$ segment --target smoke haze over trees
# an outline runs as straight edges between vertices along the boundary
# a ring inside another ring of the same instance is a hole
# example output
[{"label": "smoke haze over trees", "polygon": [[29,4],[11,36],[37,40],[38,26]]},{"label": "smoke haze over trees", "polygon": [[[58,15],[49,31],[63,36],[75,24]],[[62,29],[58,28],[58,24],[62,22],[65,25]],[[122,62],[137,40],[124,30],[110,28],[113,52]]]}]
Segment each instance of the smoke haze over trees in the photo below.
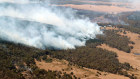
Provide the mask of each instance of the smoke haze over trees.
[{"label": "smoke haze over trees", "polygon": [[0,38],[3,40],[11,41],[17,43],[21,43],[27,45],[45,49],[46,48],[66,49],[71,48],[75,48],[75,46],[84,46],[86,41],[87,40],[91,38],[94,39],[96,34],[101,34],[100,28],[97,24],[93,23],[90,22],[88,18],[81,19],[75,16],[75,11],[74,11],[71,9],[65,9],[65,11],[64,11],[59,8],[51,6],[47,3],[35,2],[34,0],[33,2],[26,0],[22,2],[23,1],[20,2],[16,0],[12,1],[11,0],[8,0],[4,1],[0,1]]}]

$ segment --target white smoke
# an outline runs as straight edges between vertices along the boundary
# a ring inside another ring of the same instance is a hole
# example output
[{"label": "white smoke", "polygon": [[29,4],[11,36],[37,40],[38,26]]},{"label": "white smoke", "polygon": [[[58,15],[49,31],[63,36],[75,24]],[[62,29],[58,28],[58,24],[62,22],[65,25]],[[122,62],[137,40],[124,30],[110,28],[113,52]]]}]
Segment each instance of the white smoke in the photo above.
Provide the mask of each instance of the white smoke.
[{"label": "white smoke", "polygon": [[109,2],[117,2],[128,3],[130,5],[128,7],[135,9],[139,11],[140,9],[140,0],[109,0]]},{"label": "white smoke", "polygon": [[21,3],[21,4],[25,3],[29,3],[31,1],[27,0],[0,0],[0,3],[6,2],[15,3]]},{"label": "white smoke", "polygon": [[75,11],[74,11],[71,9],[62,9],[48,5],[47,3],[31,3],[31,2],[27,0],[26,1],[20,0],[22,1],[16,0],[1,0],[0,3],[0,38],[7,41],[11,41],[17,43],[21,43],[27,45],[45,49],[46,48],[66,49],[71,48],[75,48],[75,46],[84,46],[86,41],[86,40],[95,38],[96,34],[101,34],[100,28],[97,24],[93,23],[90,22],[88,18],[83,19],[77,18],[75,15]]}]

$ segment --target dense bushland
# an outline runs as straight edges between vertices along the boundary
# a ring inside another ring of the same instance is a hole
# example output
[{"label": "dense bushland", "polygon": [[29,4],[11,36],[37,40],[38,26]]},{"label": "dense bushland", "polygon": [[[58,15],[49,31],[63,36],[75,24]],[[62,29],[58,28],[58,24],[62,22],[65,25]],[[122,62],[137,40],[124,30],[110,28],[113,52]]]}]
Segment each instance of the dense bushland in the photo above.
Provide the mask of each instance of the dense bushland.
[{"label": "dense bushland", "polygon": [[122,69],[127,69],[127,70],[131,68],[132,67],[124,64],[119,63],[118,59],[117,58],[117,54],[113,52],[105,50],[100,48],[96,48],[96,46],[100,44],[99,42],[97,43],[93,43],[86,45],[88,46],[79,47],[75,49],[68,50],[52,51],[50,54],[50,56],[55,57],[53,58],[64,59],[68,61],[72,64],[76,64],[80,66],[89,68],[96,69],[102,71],[113,73],[117,73],[122,72]]},{"label": "dense bushland", "polygon": [[[56,71],[50,71],[52,70],[47,71],[40,69],[35,65],[35,63],[34,59],[41,60],[39,59],[43,56],[46,56],[48,52],[47,52],[43,50],[37,49],[32,47],[26,46],[19,44],[10,43],[10,42],[1,41],[0,44],[0,79],[22,79],[26,78],[35,79],[71,79],[72,77],[71,75],[64,73]],[[46,60],[48,59],[44,58],[42,59]],[[22,74],[25,73],[26,75],[26,76]]]},{"label": "dense bushland", "polygon": [[[125,71],[122,70],[128,70],[133,67],[131,67],[128,63],[120,64],[117,58],[117,54],[113,52],[101,49],[102,48],[96,48],[96,46],[102,44],[103,41],[101,40],[96,39],[92,40],[93,39],[89,40],[88,40],[86,46],[80,47],[75,48],[77,49],[61,50],[42,50],[27,46],[22,45],[20,44],[16,44],[8,42],[5,42],[1,41],[0,46],[0,78],[5,79],[22,79],[27,78],[36,79],[40,78],[41,79],[57,79],[55,78],[61,79],[65,79],[78,78],[73,75],[68,74],[57,71],[50,71],[52,70],[47,71],[40,69],[35,65],[35,63],[34,59],[36,59],[39,61],[42,59],[48,62],[51,62],[51,60],[47,59],[47,56],[45,55],[49,55],[55,58],[62,59],[64,59],[70,62],[71,65],[78,65],[78,66],[90,68],[95,69],[102,71],[113,73],[118,73],[122,75],[125,75],[129,77],[133,77],[130,75]],[[26,76],[22,74],[26,72]]]},{"label": "dense bushland", "polygon": [[118,49],[124,51],[128,53],[130,53],[132,47],[128,45],[131,43],[132,43],[128,37],[126,36],[122,36],[116,33],[119,31],[113,30],[105,30],[104,33],[104,35],[98,35],[97,38],[101,40],[105,43],[110,46]]}]

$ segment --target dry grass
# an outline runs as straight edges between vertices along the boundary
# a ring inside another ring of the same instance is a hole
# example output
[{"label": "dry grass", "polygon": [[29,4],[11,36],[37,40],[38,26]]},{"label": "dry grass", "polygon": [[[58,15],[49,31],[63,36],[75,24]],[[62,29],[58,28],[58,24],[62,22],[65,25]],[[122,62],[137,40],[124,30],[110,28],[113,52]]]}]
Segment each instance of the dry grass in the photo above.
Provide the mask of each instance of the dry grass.
[{"label": "dry grass", "polygon": [[[119,79],[117,78],[122,79],[129,79],[129,78],[119,75],[109,73],[105,72],[101,72],[97,70],[86,68],[81,68],[83,67],[69,65],[68,61],[64,60],[60,60],[53,58],[53,61],[51,63],[47,63],[44,61],[38,62],[40,61],[36,61],[36,65],[41,69],[49,70],[58,71],[65,72],[69,74],[72,72],[78,77],[82,79]],[[98,72],[100,73],[97,73]]]},{"label": "dry grass", "polygon": [[[78,1],[86,4],[79,5],[71,4],[57,5],[55,6],[64,6],[73,8],[78,9],[88,10],[100,12],[111,13],[117,13],[124,12],[135,11],[139,11],[140,9],[140,5],[139,7],[140,3],[135,3],[135,4],[128,2],[111,2],[97,1],[82,0],[72,0],[74,1]],[[95,4],[101,4],[99,5],[93,5]]]},{"label": "dry grass", "polygon": [[136,44],[132,45],[134,47],[131,52],[132,53],[140,53],[140,35],[138,34],[127,31],[126,30],[126,34],[124,34],[120,32],[118,34],[125,36],[128,36],[126,37],[131,38],[129,39],[135,43]]},{"label": "dry grass", "polygon": [[97,47],[109,50],[110,51],[116,52],[118,56],[119,61],[123,63],[126,62],[130,63],[134,68],[140,68],[140,60],[137,59],[137,57],[135,57],[135,55],[131,53],[127,53],[123,51],[119,50],[115,48],[113,48],[105,44],[100,45],[102,46],[97,46]]},{"label": "dry grass", "polygon": [[[131,53],[140,53],[140,34],[133,33],[129,31],[125,31],[126,33],[125,35],[123,32],[119,32],[117,33],[123,36],[126,36],[131,39],[129,40],[132,41],[136,44],[132,45],[130,45],[134,47],[131,51]],[[106,30],[120,30],[124,31],[124,29],[120,28],[122,29],[119,28],[111,27],[105,27]],[[100,29],[105,29],[103,27]]]},{"label": "dry grass", "polygon": [[70,4],[66,4],[64,5],[56,5],[59,6],[64,6],[73,8],[78,9],[88,10],[100,12],[111,13],[119,13],[124,12],[135,11],[137,10],[123,7],[113,6],[99,5],[91,5],[87,4],[79,5]]},{"label": "dry grass", "polygon": [[[134,74],[139,78],[137,79],[140,79],[140,56],[139,55],[135,55],[132,53],[140,53],[140,38],[139,37],[140,35],[138,34],[127,31],[125,31],[127,33],[125,34],[121,32],[118,32],[118,34],[125,36],[126,36],[131,39],[129,40],[132,41],[136,44],[132,45],[130,45],[134,47],[131,51],[131,53],[127,53],[123,51],[119,50],[115,48],[113,48],[105,44],[100,45],[102,46],[98,46],[96,47],[102,48],[107,50],[116,52],[118,56],[119,61],[123,63],[126,62],[127,62],[136,69],[132,70],[130,70],[129,73]],[[105,27],[106,30],[119,30],[119,28],[111,27]],[[123,30],[124,31],[124,29],[120,29]],[[100,28],[103,29],[105,28]]]}]

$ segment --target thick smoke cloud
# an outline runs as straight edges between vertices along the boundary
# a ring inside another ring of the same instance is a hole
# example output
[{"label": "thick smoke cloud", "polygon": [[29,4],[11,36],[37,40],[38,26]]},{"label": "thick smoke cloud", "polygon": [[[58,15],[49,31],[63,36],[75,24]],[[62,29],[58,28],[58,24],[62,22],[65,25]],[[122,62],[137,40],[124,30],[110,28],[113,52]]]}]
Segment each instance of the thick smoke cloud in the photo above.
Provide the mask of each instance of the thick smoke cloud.
[{"label": "thick smoke cloud", "polygon": [[12,0],[1,0],[0,3],[0,38],[3,40],[10,41],[15,43],[19,43],[44,49],[47,48],[64,49],[75,48],[75,46],[84,46],[86,41],[86,40],[95,38],[96,33],[97,34],[101,34],[100,28],[97,24],[93,23],[90,22],[88,18],[81,19],[76,17],[75,11],[71,9],[63,9],[52,6],[49,5],[51,4],[43,3],[31,2],[27,0],[25,1],[21,0],[23,1],[16,0],[18,1]]}]

